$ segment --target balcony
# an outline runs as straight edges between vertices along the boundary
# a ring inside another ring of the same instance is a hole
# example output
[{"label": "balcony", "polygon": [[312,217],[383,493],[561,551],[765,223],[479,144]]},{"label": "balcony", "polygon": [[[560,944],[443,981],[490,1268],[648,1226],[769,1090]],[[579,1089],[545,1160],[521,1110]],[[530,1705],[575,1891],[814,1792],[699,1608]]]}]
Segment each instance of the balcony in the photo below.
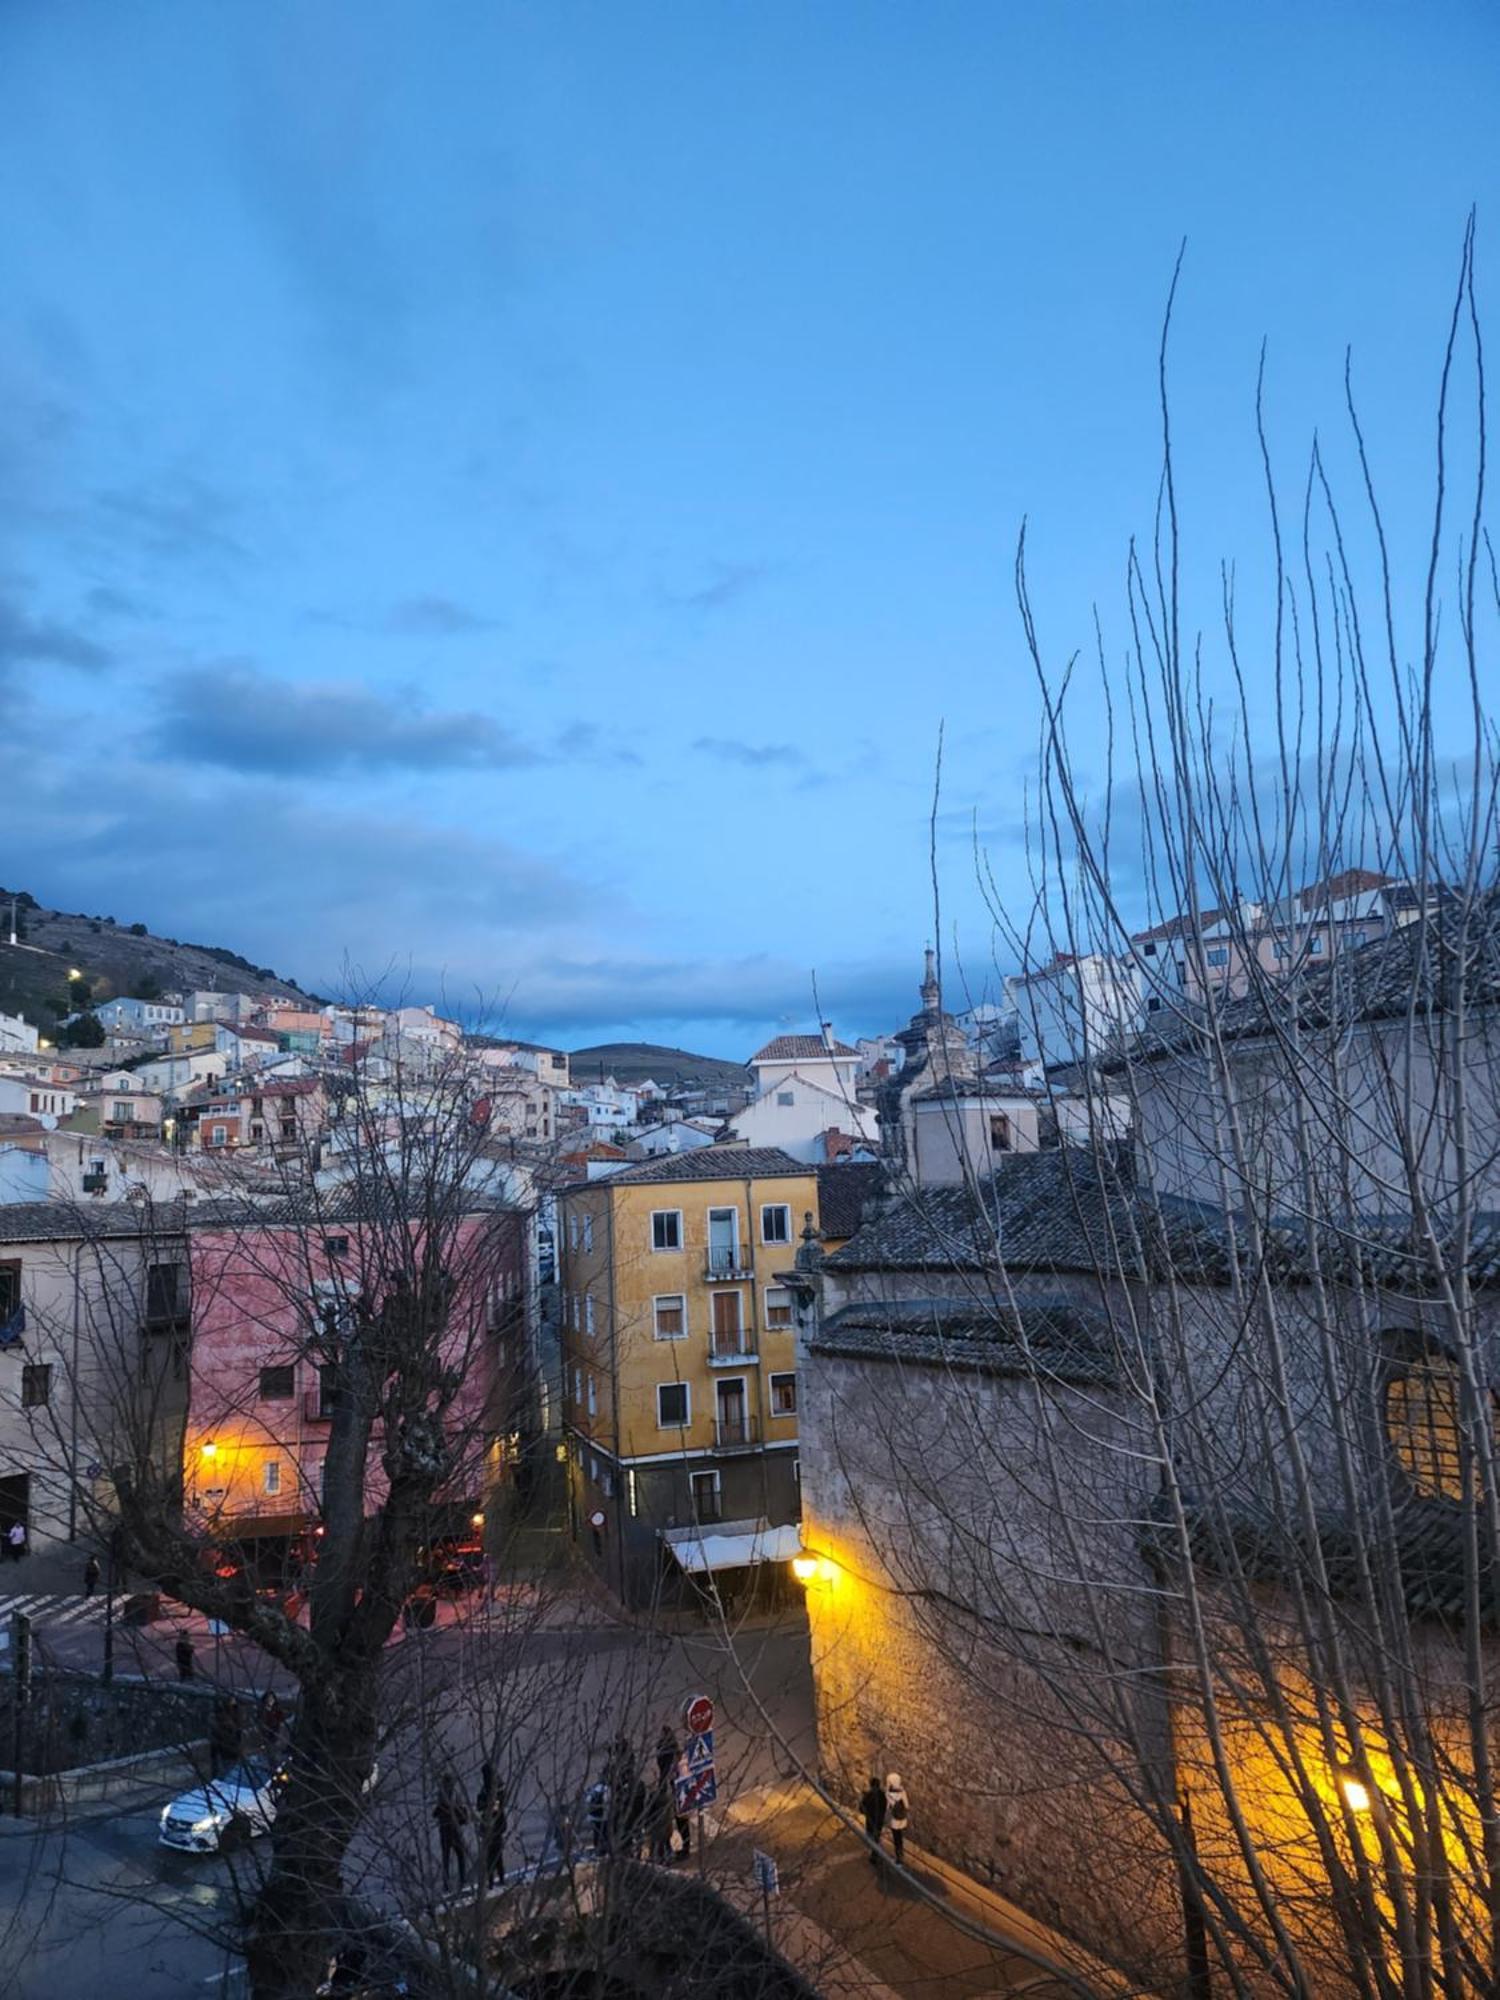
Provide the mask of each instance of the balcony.
[{"label": "balcony", "polygon": [[712,1337],[708,1361],[710,1368],[723,1368],[741,1364],[753,1364],[758,1362],[758,1352],[743,1347],[743,1335],[738,1334],[728,1338]]},{"label": "balcony", "polygon": [[746,1415],[727,1416],[719,1415],[714,1420],[714,1440],[716,1449],[725,1452],[757,1449],[759,1442],[759,1426],[757,1417]]},{"label": "balcony", "polygon": [[724,1282],[745,1280],[752,1275],[753,1263],[751,1249],[737,1245],[711,1245],[705,1252],[704,1276],[707,1282]]}]

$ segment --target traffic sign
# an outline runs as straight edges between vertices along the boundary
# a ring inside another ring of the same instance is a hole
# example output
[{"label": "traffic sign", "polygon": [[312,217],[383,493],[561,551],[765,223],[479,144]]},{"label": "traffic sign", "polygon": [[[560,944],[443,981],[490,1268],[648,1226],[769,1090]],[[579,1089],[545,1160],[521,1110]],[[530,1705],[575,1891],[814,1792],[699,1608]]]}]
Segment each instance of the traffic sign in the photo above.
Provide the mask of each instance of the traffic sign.
[{"label": "traffic sign", "polygon": [[756,1883],[765,1896],[779,1895],[779,1877],[777,1864],[774,1858],[759,1850],[752,1849],[753,1870]]},{"label": "traffic sign", "polygon": [[686,1727],[690,1733],[700,1735],[712,1730],[715,1713],[713,1701],[706,1694],[697,1694],[689,1699],[685,1708]]},{"label": "traffic sign", "polygon": [[693,1772],[712,1766],[714,1762],[714,1739],[712,1729],[688,1737],[683,1754],[683,1761],[688,1771]]},{"label": "traffic sign", "polygon": [[711,1764],[698,1771],[676,1776],[673,1780],[677,1812],[700,1811],[715,1802],[717,1793],[716,1772]]}]

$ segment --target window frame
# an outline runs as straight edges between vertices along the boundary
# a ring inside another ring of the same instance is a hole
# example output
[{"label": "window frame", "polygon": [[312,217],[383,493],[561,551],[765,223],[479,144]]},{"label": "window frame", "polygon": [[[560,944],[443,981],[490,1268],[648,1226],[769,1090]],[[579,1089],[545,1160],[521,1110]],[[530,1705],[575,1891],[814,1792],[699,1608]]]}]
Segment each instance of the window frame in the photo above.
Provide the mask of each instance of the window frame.
[{"label": "window frame", "polygon": [[24,1362],[21,1373],[20,1400],[22,1409],[39,1409],[51,1406],[54,1363],[50,1362]]},{"label": "window frame", "polygon": [[[784,1285],[769,1285],[764,1288],[763,1305],[763,1322],[768,1332],[791,1332],[795,1330],[796,1318],[795,1300],[791,1288]],[[781,1311],[781,1306],[773,1307],[772,1302],[773,1296],[785,1301],[786,1318],[781,1321],[772,1317],[773,1311]]]},{"label": "window frame", "polygon": [[[789,1247],[792,1242],[792,1213],[791,1204],[787,1202],[761,1202],[760,1207],[760,1240],[763,1247]],[[784,1220],[785,1234],[777,1236],[766,1234],[766,1219],[769,1214],[779,1214]]]},{"label": "window frame", "polygon": [[[1387,1334],[1384,1378],[1381,1385],[1380,1418],[1382,1439],[1393,1466],[1411,1496],[1427,1504],[1462,1506],[1462,1492],[1465,1444],[1462,1417],[1462,1376],[1458,1360],[1442,1343],[1414,1331]],[[1443,1463],[1441,1434],[1432,1419],[1431,1386],[1427,1392],[1427,1443],[1433,1454],[1430,1466],[1423,1469],[1414,1463],[1418,1427],[1408,1419],[1402,1436],[1392,1416],[1393,1395],[1414,1379],[1424,1377],[1429,1385],[1446,1382],[1452,1393],[1451,1422],[1451,1466]],[[1500,1455],[1500,1392],[1488,1387],[1495,1451]],[[1477,1498],[1479,1467],[1474,1468]]]},{"label": "window frame", "polygon": [[[683,1211],[678,1209],[651,1210],[650,1217],[651,1250],[653,1254],[680,1254],[684,1248]],[[665,1221],[669,1218],[673,1219],[675,1242],[661,1243],[657,1241],[657,1224]]]},{"label": "window frame", "polygon": [[[667,1431],[684,1431],[691,1427],[692,1419],[691,1383],[680,1380],[656,1383],[656,1407],[657,1429]],[[668,1393],[681,1395],[683,1411],[681,1419],[666,1419],[663,1414],[663,1396]]]},{"label": "window frame", "polygon": [[[258,1372],[257,1400],[261,1402],[275,1402],[296,1401],[296,1366],[294,1362],[263,1365]],[[284,1378],[287,1384],[285,1389],[267,1389],[267,1377]]]},{"label": "window frame", "polygon": [[280,1497],[282,1488],[281,1483],[282,1464],[280,1458],[271,1458],[262,1462],[262,1493],[264,1497]]},{"label": "window frame", "polygon": [[[671,1293],[652,1296],[653,1337],[659,1341],[679,1341],[689,1338],[688,1301],[686,1293]],[[681,1330],[675,1333],[661,1331],[661,1308],[675,1301],[681,1312]]]},{"label": "window frame", "polygon": [[[773,1371],[768,1378],[768,1394],[770,1414],[774,1420],[798,1416],[797,1370]],[[790,1384],[790,1408],[779,1408],[777,1404],[778,1387]]]},{"label": "window frame", "polygon": [[[721,1469],[714,1467],[694,1467],[689,1474],[689,1499],[694,1521],[701,1524],[723,1522]],[[698,1492],[699,1482],[706,1482],[712,1497],[710,1510],[705,1512],[700,1505]]]}]

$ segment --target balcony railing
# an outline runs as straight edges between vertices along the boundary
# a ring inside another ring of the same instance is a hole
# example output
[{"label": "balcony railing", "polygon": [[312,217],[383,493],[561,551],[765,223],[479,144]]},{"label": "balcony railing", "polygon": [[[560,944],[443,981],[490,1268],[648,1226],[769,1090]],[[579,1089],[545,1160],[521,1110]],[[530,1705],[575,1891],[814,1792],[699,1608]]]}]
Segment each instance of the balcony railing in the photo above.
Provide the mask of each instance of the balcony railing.
[{"label": "balcony railing", "polygon": [[709,1367],[721,1367],[738,1363],[754,1362],[758,1360],[758,1355],[754,1348],[746,1344],[749,1337],[745,1331],[738,1330],[728,1335],[715,1334],[710,1337]]},{"label": "balcony railing", "polygon": [[727,1281],[748,1278],[752,1271],[752,1254],[749,1248],[736,1245],[714,1245],[706,1249],[704,1273],[707,1281]]},{"label": "balcony railing", "polygon": [[718,1415],[714,1424],[715,1448],[722,1451],[748,1450],[756,1448],[759,1442],[757,1417],[748,1415],[732,1416]]}]

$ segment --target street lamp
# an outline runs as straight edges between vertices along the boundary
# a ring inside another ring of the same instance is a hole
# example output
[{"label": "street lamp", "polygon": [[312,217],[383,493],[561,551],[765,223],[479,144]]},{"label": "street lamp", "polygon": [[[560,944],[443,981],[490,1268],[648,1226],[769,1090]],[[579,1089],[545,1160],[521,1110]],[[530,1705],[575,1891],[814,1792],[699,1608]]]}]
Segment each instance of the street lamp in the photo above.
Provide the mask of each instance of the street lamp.
[{"label": "street lamp", "polygon": [[1370,1789],[1364,1781],[1350,1771],[1339,1774],[1339,1789],[1348,1808],[1355,1814],[1363,1814],[1372,1811],[1373,1802]]}]

